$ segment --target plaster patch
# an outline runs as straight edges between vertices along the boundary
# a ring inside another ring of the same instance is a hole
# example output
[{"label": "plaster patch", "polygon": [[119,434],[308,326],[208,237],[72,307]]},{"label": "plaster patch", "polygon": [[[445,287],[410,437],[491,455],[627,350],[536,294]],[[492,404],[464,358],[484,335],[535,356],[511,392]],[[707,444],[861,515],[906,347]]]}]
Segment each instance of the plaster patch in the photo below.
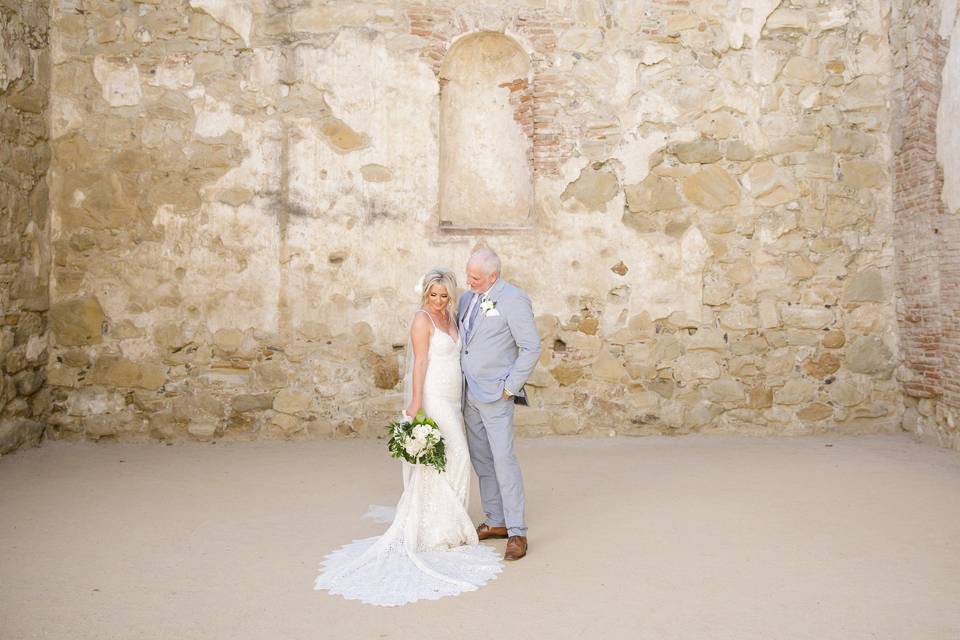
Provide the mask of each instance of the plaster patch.
[{"label": "plaster patch", "polygon": [[953,29],[957,16],[958,4],[958,0],[940,0],[939,4],[940,8],[940,13],[939,34],[941,38],[949,38]]},{"label": "plaster patch", "polygon": [[134,106],[140,103],[142,96],[141,92],[139,71],[135,64],[129,64],[108,60],[99,56],[94,59],[93,70],[94,76],[101,85],[103,99],[112,106]]},{"label": "plaster patch", "polygon": [[957,125],[960,109],[960,21],[956,21],[950,40],[950,47],[942,73],[942,89],[937,118],[937,159],[943,169],[944,175],[942,198],[948,210],[956,213],[960,208],[960,129]]},{"label": "plaster patch", "polygon": [[169,89],[180,89],[190,87],[194,84],[195,75],[190,60],[181,56],[179,56],[162,61],[155,69],[153,76],[148,82],[151,86],[157,86]]},{"label": "plaster patch", "polygon": [[245,45],[249,46],[253,20],[253,11],[246,0],[190,0],[190,7],[203,11],[220,23],[232,30],[244,41]]},{"label": "plaster patch", "polygon": [[751,46],[759,40],[760,34],[768,17],[780,5],[780,0],[732,0],[726,4],[726,9],[723,19],[723,24],[728,37],[729,46],[734,49],[741,49],[749,36]]},{"label": "plaster patch", "polygon": [[245,122],[244,118],[233,113],[232,108],[228,103],[217,100],[207,95],[202,106],[195,106],[196,119],[194,131],[200,137],[215,138],[223,135],[229,131],[243,132]]}]

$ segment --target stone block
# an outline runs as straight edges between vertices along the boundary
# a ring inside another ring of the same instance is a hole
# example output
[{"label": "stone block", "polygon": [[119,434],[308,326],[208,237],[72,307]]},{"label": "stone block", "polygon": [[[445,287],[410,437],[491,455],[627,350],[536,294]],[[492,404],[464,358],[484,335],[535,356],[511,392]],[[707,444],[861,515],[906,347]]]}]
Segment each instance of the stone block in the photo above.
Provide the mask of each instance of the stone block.
[{"label": "stone block", "polygon": [[756,312],[753,307],[742,305],[734,305],[729,309],[720,313],[720,323],[724,328],[736,330],[745,330],[754,329],[759,327],[759,321]]},{"label": "stone block", "polygon": [[836,372],[840,367],[841,361],[838,356],[828,352],[820,354],[817,358],[810,357],[803,363],[803,369],[805,373],[814,378],[822,379]]},{"label": "stone block", "polygon": [[728,345],[723,333],[720,329],[711,327],[706,327],[698,330],[684,341],[684,346],[688,352],[698,350],[709,350],[721,352],[726,350]]},{"label": "stone block", "polygon": [[80,346],[92,344],[99,344],[102,340],[102,327],[107,318],[96,296],[85,296],[78,298],[60,301],[51,306],[49,317],[50,325],[57,343],[66,346]]},{"label": "stone block", "polygon": [[719,166],[714,164],[705,166],[682,181],[682,189],[685,196],[688,200],[702,207],[710,209],[736,205],[740,200],[740,186],[732,176]]},{"label": "stone block", "polygon": [[611,167],[601,163],[592,163],[582,169],[578,178],[569,184],[561,195],[562,200],[573,198],[588,210],[593,211],[600,211],[604,209],[607,203],[619,193],[620,187],[619,180]]},{"label": "stone block", "polygon": [[561,386],[567,386],[573,384],[582,378],[585,374],[584,368],[578,365],[560,364],[551,369],[550,373]]},{"label": "stone block", "polygon": [[691,142],[673,144],[669,149],[682,163],[689,164],[707,164],[716,162],[722,158],[719,145],[715,140],[699,140]]},{"label": "stone block", "polygon": [[231,401],[231,406],[234,412],[241,413],[255,411],[261,411],[269,409],[273,407],[274,399],[274,394],[262,393],[260,394],[242,394],[234,397]]},{"label": "stone block", "polygon": [[397,358],[394,355],[382,356],[374,354],[370,356],[369,360],[373,373],[374,386],[379,389],[388,390],[395,388],[400,381],[401,377],[400,365]]},{"label": "stone block", "polygon": [[787,306],[780,306],[781,317],[784,325],[791,328],[808,329],[823,329],[831,325],[835,322],[835,314],[832,309],[817,307],[806,307],[797,305]]},{"label": "stone block", "polygon": [[388,182],[394,179],[394,174],[390,169],[382,165],[370,163],[362,166],[360,169],[361,174],[365,181],[377,183]]},{"label": "stone block", "polygon": [[706,379],[716,379],[720,377],[721,371],[719,363],[719,358],[715,353],[704,351],[697,351],[682,356],[672,363],[673,375],[678,382],[685,383]]},{"label": "stone block", "polygon": [[744,392],[742,386],[737,380],[728,377],[724,377],[713,381],[706,385],[706,396],[712,402],[722,404],[740,403],[744,398]]},{"label": "stone block", "polygon": [[752,409],[767,409],[773,406],[773,389],[772,389],[761,384],[753,387],[749,390],[747,406]]},{"label": "stone block", "polygon": [[798,56],[794,56],[788,60],[782,71],[783,75],[789,78],[807,83],[818,83],[822,81],[824,74],[821,65],[815,60]]},{"label": "stone block", "polygon": [[758,313],[761,327],[765,329],[772,329],[780,326],[780,319],[778,310],[775,302],[771,300],[761,300],[758,304]]},{"label": "stone block", "polygon": [[745,188],[759,205],[767,207],[773,207],[799,198],[800,192],[791,175],[785,169],[780,168],[769,162],[761,162],[753,165],[743,178]]},{"label": "stone block", "polygon": [[800,404],[812,400],[815,392],[815,386],[808,381],[797,378],[792,378],[785,383],[782,387],[774,392],[774,403],[782,405],[791,405]]},{"label": "stone block", "polygon": [[253,12],[249,0],[190,0],[190,7],[204,12],[217,22],[229,29],[242,39],[245,45],[249,47],[251,34],[253,26]]},{"label": "stone block", "polygon": [[590,368],[593,377],[597,379],[613,383],[624,383],[627,379],[627,371],[623,363],[617,358],[611,355],[606,349],[602,349],[596,360],[592,364]]},{"label": "stone block", "polygon": [[337,151],[343,153],[347,153],[361,148],[368,144],[367,137],[353,129],[340,119],[330,116],[321,125],[321,131],[331,146]]},{"label": "stone block", "polygon": [[883,167],[879,162],[855,159],[840,162],[840,167],[841,181],[845,184],[857,189],[864,188],[878,188],[883,186],[888,181]]},{"label": "stone block", "polygon": [[856,78],[844,89],[839,101],[840,108],[845,111],[853,111],[875,109],[885,107],[889,89],[881,83],[878,77],[870,75],[863,75]]},{"label": "stone block", "polygon": [[893,354],[881,338],[874,336],[859,336],[846,348],[845,361],[850,371],[886,378],[890,376],[895,365]]},{"label": "stone block", "polygon": [[272,416],[270,423],[279,429],[284,435],[290,435],[306,428],[306,423],[295,416],[282,413]]},{"label": "stone block", "polygon": [[309,410],[312,403],[312,397],[307,393],[292,389],[283,389],[276,394],[273,403],[273,409],[281,413],[291,414],[295,414]]},{"label": "stone block", "polygon": [[844,407],[852,407],[860,404],[869,397],[870,384],[861,379],[858,378],[854,379],[839,379],[829,386],[829,395],[831,400],[837,404]]},{"label": "stone block", "polygon": [[821,343],[823,347],[830,349],[837,349],[842,347],[845,343],[845,335],[842,331],[832,330],[824,333]]},{"label": "stone block", "polygon": [[101,96],[106,103],[113,107],[134,106],[140,104],[142,97],[139,72],[136,64],[120,59],[109,59],[98,56],[94,59],[93,68],[94,76],[101,86]]},{"label": "stone block", "polygon": [[635,185],[628,185],[625,189],[627,205],[629,212],[651,212],[675,209],[684,205],[677,191],[675,182],[671,179],[650,174],[641,182]]},{"label": "stone block", "polygon": [[854,129],[838,128],[833,128],[831,131],[831,149],[835,152],[862,155],[870,155],[876,147],[877,143],[877,137]]},{"label": "stone block", "polygon": [[723,154],[726,159],[733,161],[748,161],[754,158],[755,154],[753,148],[744,142],[739,140],[728,140],[723,147]]},{"label": "stone block", "polygon": [[38,445],[45,429],[44,424],[39,421],[23,417],[2,417],[0,421],[0,456],[7,454],[21,447]]},{"label": "stone block", "polygon": [[845,305],[853,303],[875,303],[884,302],[887,297],[886,289],[881,272],[875,268],[868,268],[857,273],[847,280],[841,300]]},{"label": "stone block", "polygon": [[192,420],[188,423],[187,432],[199,440],[204,441],[212,439],[218,435],[218,426],[214,421],[198,419],[199,420]]},{"label": "stone block", "polygon": [[824,420],[833,416],[833,408],[827,404],[821,403],[813,403],[805,407],[797,412],[797,418],[803,421],[815,422]]},{"label": "stone block", "polygon": [[240,346],[244,338],[244,334],[241,330],[229,328],[231,329],[221,329],[215,332],[213,337],[214,345],[220,350],[228,354],[235,352]]},{"label": "stone block", "polygon": [[784,7],[780,7],[771,13],[763,27],[767,30],[792,30],[805,32],[810,29],[810,22],[806,11]]},{"label": "stone block", "polygon": [[133,387],[147,389],[158,389],[167,381],[166,368],[162,364],[147,362],[135,362],[123,357],[109,355],[105,355],[96,360],[90,376],[90,381],[95,384],[124,388]]}]

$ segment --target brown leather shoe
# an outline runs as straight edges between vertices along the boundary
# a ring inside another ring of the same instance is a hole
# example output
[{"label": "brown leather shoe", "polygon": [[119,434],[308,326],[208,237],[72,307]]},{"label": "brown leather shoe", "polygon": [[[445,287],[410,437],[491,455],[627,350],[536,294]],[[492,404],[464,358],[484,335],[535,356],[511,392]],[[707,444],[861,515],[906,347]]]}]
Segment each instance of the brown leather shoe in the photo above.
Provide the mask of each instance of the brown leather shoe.
[{"label": "brown leather shoe", "polygon": [[506,527],[491,527],[484,523],[477,527],[477,532],[479,540],[484,540],[492,538],[500,539],[504,539],[508,537],[508,532]]},{"label": "brown leather shoe", "polygon": [[511,536],[508,540],[504,557],[505,560],[510,561],[521,559],[526,555],[528,546],[526,536]]}]

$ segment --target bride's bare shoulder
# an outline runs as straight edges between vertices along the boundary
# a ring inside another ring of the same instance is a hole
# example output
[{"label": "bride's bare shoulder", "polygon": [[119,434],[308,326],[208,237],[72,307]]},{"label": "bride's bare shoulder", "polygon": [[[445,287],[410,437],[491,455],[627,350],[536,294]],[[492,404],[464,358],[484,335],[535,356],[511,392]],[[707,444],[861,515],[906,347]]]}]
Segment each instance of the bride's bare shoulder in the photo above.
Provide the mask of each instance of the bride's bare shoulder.
[{"label": "bride's bare shoulder", "polygon": [[433,327],[432,323],[426,311],[420,310],[414,314],[411,324],[411,334],[415,335],[419,334],[424,335],[429,335]]}]

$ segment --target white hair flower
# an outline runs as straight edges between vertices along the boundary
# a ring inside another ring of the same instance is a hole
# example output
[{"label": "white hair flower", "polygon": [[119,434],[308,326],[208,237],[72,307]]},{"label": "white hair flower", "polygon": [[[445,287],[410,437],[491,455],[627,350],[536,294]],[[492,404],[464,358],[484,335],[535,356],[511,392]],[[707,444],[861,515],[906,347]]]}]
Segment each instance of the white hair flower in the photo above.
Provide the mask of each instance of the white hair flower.
[{"label": "white hair flower", "polygon": [[414,289],[414,293],[418,296],[422,296],[423,294],[424,281],[425,277],[421,276],[417,282]]}]

